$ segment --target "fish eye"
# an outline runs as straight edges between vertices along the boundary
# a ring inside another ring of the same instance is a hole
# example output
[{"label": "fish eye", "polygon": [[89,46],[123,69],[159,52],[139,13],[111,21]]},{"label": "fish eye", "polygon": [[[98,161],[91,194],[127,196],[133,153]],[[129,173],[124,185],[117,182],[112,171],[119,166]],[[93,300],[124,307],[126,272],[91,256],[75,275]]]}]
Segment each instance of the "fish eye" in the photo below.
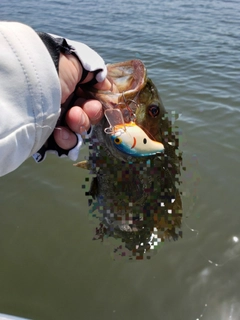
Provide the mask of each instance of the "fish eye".
[{"label": "fish eye", "polygon": [[114,141],[116,144],[119,144],[123,141],[119,138],[115,138]]},{"label": "fish eye", "polygon": [[143,140],[144,145],[145,144],[147,143],[147,139],[145,137]]},{"label": "fish eye", "polygon": [[149,112],[150,116],[154,118],[157,117],[160,111],[159,106],[157,105],[150,105],[148,109],[148,114]]}]

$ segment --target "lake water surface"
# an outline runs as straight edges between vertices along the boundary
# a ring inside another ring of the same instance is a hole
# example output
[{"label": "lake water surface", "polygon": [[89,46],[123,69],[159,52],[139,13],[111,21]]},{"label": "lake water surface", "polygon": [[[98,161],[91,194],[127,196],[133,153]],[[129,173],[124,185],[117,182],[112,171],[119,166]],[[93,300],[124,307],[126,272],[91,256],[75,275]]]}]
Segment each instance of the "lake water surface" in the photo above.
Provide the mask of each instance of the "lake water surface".
[{"label": "lake water surface", "polygon": [[[149,75],[156,85],[166,108],[169,112],[174,111],[181,115],[177,123],[181,130],[181,146],[187,171],[183,175],[183,238],[178,241],[165,241],[150,260],[132,261],[125,259],[113,259],[112,246],[109,242],[92,241],[96,222],[90,219],[85,191],[82,187],[86,173],[72,166],[71,161],[48,156],[43,164],[37,165],[31,158],[14,172],[0,179],[0,312],[26,317],[36,320],[73,320],[84,319],[128,320],[133,319],[194,320],[198,319],[213,320],[240,319],[240,214],[239,210],[240,138],[240,1],[208,0],[193,1],[189,0],[154,0],[147,2],[140,0],[63,1],[0,0],[0,20],[14,20],[30,24],[33,28],[84,42],[93,48],[109,63],[138,58],[145,63]],[[86,147],[78,158],[82,160],[88,151]]]}]

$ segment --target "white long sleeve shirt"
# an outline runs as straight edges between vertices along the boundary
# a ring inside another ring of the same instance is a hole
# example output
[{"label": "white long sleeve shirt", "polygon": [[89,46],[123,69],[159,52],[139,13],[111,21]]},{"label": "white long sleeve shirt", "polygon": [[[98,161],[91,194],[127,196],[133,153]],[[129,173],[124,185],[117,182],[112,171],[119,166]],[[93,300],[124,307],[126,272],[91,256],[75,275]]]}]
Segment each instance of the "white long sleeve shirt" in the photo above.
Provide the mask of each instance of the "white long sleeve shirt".
[{"label": "white long sleeve shirt", "polygon": [[[61,93],[60,83],[58,75],[52,59],[46,47],[35,31],[26,25],[14,22],[0,22],[0,177],[14,170],[29,157],[38,151],[48,138],[54,129],[60,113]],[[68,41],[69,44],[74,46],[79,57],[86,70],[91,71],[102,69],[95,78],[99,81],[103,81],[106,76],[107,71],[103,60],[97,53],[82,43]]]}]

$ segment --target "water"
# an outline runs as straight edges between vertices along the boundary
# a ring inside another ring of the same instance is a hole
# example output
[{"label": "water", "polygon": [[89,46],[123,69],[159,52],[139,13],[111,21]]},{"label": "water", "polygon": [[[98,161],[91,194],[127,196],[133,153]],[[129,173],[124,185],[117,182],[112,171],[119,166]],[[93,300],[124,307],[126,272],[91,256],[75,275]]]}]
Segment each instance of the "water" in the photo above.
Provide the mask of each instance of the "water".
[{"label": "water", "polygon": [[[0,19],[25,22],[38,30],[50,32],[86,43],[99,52],[107,63],[139,58],[146,64],[149,75],[158,87],[166,109],[182,114],[178,121],[182,132],[181,145],[184,152],[184,160],[188,170],[183,177],[184,204],[183,239],[176,242],[165,242],[151,260],[131,262],[123,259],[113,261],[110,244],[92,241],[95,226],[94,221],[89,221],[87,204],[83,188],[85,174],[73,167],[70,161],[49,156],[44,164],[36,165],[30,158],[18,170],[0,179],[0,217],[0,312],[41,320],[90,319],[141,319],[185,320],[240,319],[239,269],[240,265],[239,197],[240,71],[239,53],[240,47],[239,1],[208,0],[202,1],[181,0],[144,2],[139,0],[127,1],[37,1],[1,0]],[[86,148],[81,157],[88,153]]]}]

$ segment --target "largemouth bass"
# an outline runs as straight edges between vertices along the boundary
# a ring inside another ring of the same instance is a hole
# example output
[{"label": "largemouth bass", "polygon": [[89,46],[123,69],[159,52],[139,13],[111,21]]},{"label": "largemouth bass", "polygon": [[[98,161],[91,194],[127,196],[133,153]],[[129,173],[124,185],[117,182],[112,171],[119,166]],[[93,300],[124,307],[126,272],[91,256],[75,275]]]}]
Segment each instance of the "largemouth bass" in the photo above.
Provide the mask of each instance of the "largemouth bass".
[{"label": "largemouth bass", "polygon": [[[99,124],[95,126],[90,140],[89,159],[76,164],[76,166],[89,169],[95,176],[92,181],[89,193],[95,201],[92,205],[93,210],[97,210],[101,221],[99,228],[96,228],[96,234],[95,239],[110,236],[123,239],[123,245],[135,256],[142,258],[145,252],[158,246],[159,242],[163,242],[166,238],[175,240],[182,235],[180,228],[182,215],[182,203],[179,189],[181,165],[181,154],[179,150],[179,141],[178,133],[169,118],[154,83],[147,76],[146,68],[139,59],[125,62],[108,65],[108,77],[116,90],[110,92],[92,91],[91,95],[102,103],[106,115]],[[117,147],[123,139],[117,135],[121,120],[120,126],[130,135],[132,140],[121,148]],[[135,126],[141,129],[144,133],[133,134],[128,132],[129,126]],[[130,151],[140,144],[141,153],[137,148],[137,154]],[[114,113],[118,117],[120,111],[120,119],[114,119]],[[109,113],[113,119],[109,120]],[[145,151],[150,148],[151,152]]]}]

